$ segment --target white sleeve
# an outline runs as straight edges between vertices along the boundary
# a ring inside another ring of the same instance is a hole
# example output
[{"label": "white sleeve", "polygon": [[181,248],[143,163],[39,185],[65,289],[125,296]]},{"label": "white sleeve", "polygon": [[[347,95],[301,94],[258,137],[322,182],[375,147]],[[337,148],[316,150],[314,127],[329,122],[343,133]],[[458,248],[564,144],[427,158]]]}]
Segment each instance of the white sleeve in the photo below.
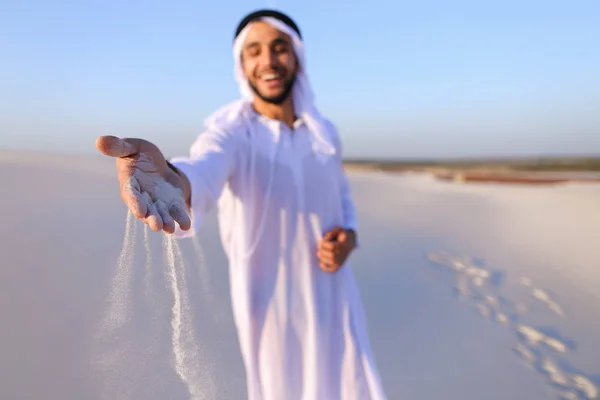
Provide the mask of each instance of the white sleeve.
[{"label": "white sleeve", "polygon": [[341,205],[343,213],[344,223],[344,228],[357,231],[358,227],[357,214],[355,204],[352,197],[351,187],[343,166],[343,146],[336,127],[333,123],[327,121],[331,131],[333,134],[333,140],[337,153],[337,157],[339,161],[339,176],[341,191]]},{"label": "white sleeve", "polygon": [[201,134],[191,147],[189,157],[174,157],[169,161],[188,178],[191,188],[191,211],[192,227],[187,231],[183,231],[176,223],[176,230],[174,234],[175,238],[183,238],[193,236],[202,223],[203,218],[216,204],[226,183],[234,170],[238,145],[236,141],[236,136],[230,133],[219,133],[208,131]]},{"label": "white sleeve", "polygon": [[344,222],[345,228],[350,229],[357,231],[358,227],[356,208],[354,202],[352,198],[351,188],[347,177],[345,174],[342,165],[341,170],[342,192],[341,194],[342,198],[342,207],[344,218]]}]

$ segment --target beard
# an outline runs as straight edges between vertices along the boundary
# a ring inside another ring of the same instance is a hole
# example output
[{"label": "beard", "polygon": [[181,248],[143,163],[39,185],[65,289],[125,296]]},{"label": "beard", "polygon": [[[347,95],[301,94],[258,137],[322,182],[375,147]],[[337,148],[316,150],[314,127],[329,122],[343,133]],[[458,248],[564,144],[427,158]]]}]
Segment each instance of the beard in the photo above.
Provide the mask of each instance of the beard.
[{"label": "beard", "polygon": [[297,77],[295,72],[286,82],[285,80],[283,91],[278,95],[269,97],[262,94],[259,91],[250,81],[248,83],[251,89],[255,94],[257,96],[263,101],[267,103],[279,105],[283,103],[290,95]]}]

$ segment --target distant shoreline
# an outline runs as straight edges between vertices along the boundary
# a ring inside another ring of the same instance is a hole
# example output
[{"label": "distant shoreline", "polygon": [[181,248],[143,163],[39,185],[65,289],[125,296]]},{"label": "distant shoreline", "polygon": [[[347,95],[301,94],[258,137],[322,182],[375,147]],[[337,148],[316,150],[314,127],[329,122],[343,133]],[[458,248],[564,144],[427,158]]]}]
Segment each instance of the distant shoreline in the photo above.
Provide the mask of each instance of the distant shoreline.
[{"label": "distant shoreline", "polygon": [[347,171],[376,171],[392,173],[427,173],[441,180],[460,182],[486,182],[532,184],[553,184],[571,182],[600,183],[600,157],[548,157],[544,158],[498,159],[475,159],[416,161],[383,161],[361,160],[346,160],[343,165]]}]

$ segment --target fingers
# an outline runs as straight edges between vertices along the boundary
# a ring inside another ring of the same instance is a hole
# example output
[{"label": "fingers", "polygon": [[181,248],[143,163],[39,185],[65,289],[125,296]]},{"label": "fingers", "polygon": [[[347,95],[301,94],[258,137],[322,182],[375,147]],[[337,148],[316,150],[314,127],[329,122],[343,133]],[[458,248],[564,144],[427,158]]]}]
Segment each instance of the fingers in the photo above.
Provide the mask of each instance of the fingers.
[{"label": "fingers", "polygon": [[185,204],[181,201],[174,201],[169,208],[169,213],[173,218],[179,225],[182,230],[186,231],[191,228],[191,221],[190,217],[187,212]]},{"label": "fingers", "polygon": [[160,231],[165,229],[165,222],[167,225],[167,231],[171,225],[174,232],[174,224],[166,211],[166,207],[160,208],[160,204],[153,201],[148,192],[142,192],[137,180],[131,177],[125,181],[121,190],[121,195],[122,199],[131,211],[135,217],[147,224],[153,231]]},{"label": "fingers", "polygon": [[166,232],[171,234],[175,232],[175,222],[169,213],[168,208],[162,200],[158,200],[156,203],[156,207],[159,214],[163,223],[162,229]]},{"label": "fingers", "polygon": [[[348,243],[348,237],[345,231],[342,230],[338,233],[332,230],[325,235],[323,239],[319,243],[319,249],[331,252],[338,248],[342,245],[342,247],[346,247]],[[330,235],[335,235],[335,239],[329,239],[328,233]]]},{"label": "fingers", "polygon": [[134,215],[146,223],[155,231],[159,231],[163,230],[167,233],[172,234],[176,231],[176,222],[179,224],[182,230],[187,230],[191,228],[191,221],[183,206],[177,203],[172,204],[169,208],[162,200],[160,200],[153,202],[147,192],[145,192],[141,195],[136,197],[141,199],[139,206],[146,210],[146,213],[140,217],[141,213],[134,212]]},{"label": "fingers", "polygon": [[159,231],[163,229],[163,220],[158,210],[156,202],[154,203],[147,192],[145,192],[141,195],[145,202],[147,210],[147,213],[143,220],[151,229],[155,231]]},{"label": "fingers", "polygon": [[320,267],[323,271],[331,273],[337,272],[341,267],[341,264],[337,263],[328,263],[321,261],[320,260],[319,265]]},{"label": "fingers", "polygon": [[317,255],[320,261],[322,261],[326,263],[335,263],[337,260],[335,249],[330,249],[332,250],[320,248],[317,253]]},{"label": "fingers", "polygon": [[148,203],[143,197],[141,193],[139,185],[136,179],[131,177],[122,184],[121,190],[121,195],[122,199],[131,211],[136,218],[143,220],[146,218],[148,210]]},{"label": "fingers", "polygon": [[145,218],[144,222],[147,223],[150,228],[155,231],[159,231],[163,230],[164,225],[163,220],[160,214],[157,209],[156,204],[150,203],[147,208],[148,212],[147,216]]},{"label": "fingers", "polygon": [[320,267],[327,272],[334,272],[338,270],[344,263],[349,253],[347,247],[343,244],[322,241],[317,252],[317,258],[318,258]]},{"label": "fingers", "polygon": [[138,149],[137,146],[123,139],[110,135],[105,135],[97,138],[95,143],[96,147],[99,151],[105,155],[113,157],[127,157],[138,153]]},{"label": "fingers", "polygon": [[328,241],[322,240],[319,244],[319,249],[322,249],[327,251],[331,251],[335,250],[335,249],[338,244],[338,243],[332,241]]},{"label": "fingers", "polygon": [[343,230],[341,227],[337,226],[325,233],[324,237],[323,235],[323,240],[327,241],[331,241],[335,240],[340,233],[344,231]]},{"label": "fingers", "polygon": [[191,222],[184,210],[181,214],[179,205],[175,203],[168,207],[163,200],[159,200],[153,202],[148,193],[144,192],[141,196],[146,204],[147,214],[143,219],[154,231],[159,231],[163,230],[167,233],[171,234],[175,232],[176,227],[175,225],[176,219],[183,226],[182,229],[186,230],[190,228]]}]

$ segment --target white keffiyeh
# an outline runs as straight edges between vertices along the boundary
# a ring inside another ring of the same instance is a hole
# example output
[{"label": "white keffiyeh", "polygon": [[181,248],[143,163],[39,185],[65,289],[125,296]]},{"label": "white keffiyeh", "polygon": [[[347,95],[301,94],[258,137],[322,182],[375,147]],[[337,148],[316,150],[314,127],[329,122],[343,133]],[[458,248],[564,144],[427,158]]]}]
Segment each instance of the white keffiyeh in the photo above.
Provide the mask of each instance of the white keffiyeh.
[{"label": "white keffiyeh", "polygon": [[[292,96],[295,114],[304,120],[313,135],[311,139],[315,153],[323,160],[337,152],[332,142],[332,137],[323,118],[314,104],[314,96],[307,73],[304,45],[298,34],[286,24],[273,17],[264,17],[259,19],[269,24],[289,36],[292,40],[294,51],[300,66],[292,91]],[[220,131],[223,127],[233,125],[243,117],[244,111],[251,105],[255,95],[244,75],[241,63],[241,53],[244,42],[253,23],[249,23],[235,39],[233,48],[234,66],[234,76],[239,85],[241,99],[234,101],[219,109],[205,120],[206,128]]]}]

